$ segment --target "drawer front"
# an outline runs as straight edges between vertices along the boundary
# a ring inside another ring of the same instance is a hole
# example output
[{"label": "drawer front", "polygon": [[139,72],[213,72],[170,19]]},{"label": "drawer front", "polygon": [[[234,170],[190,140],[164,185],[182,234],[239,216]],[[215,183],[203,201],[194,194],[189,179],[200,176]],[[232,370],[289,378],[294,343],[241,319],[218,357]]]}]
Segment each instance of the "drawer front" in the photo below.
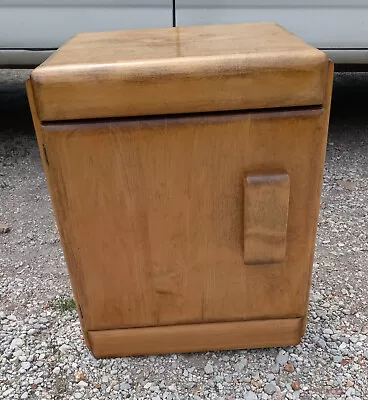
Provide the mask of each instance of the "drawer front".
[{"label": "drawer front", "polygon": [[294,317],[304,316],[308,296],[324,160],[326,136],[326,114],[321,108],[295,111],[233,113],[88,123],[45,124],[43,138],[48,160],[49,184],[70,271],[75,278],[86,328],[92,330],[205,322]]}]

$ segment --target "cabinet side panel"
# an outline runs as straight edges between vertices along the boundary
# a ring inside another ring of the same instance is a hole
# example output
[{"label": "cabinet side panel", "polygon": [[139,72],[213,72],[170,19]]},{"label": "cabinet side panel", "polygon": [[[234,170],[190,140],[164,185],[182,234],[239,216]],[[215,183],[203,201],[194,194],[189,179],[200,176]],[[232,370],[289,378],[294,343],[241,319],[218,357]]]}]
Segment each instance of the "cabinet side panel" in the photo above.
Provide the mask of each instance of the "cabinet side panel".
[{"label": "cabinet side panel", "polygon": [[[325,93],[325,97],[323,106],[324,108],[324,115],[320,122],[321,130],[321,145],[316,149],[317,153],[316,156],[320,159],[321,167],[316,172],[316,194],[314,207],[318,210],[315,215],[315,221],[313,229],[313,234],[315,238],[317,231],[321,196],[323,179],[324,167],[328,134],[330,114],[331,102],[333,85],[334,75],[334,65],[332,61],[329,61],[327,73],[327,85]],[[302,327],[302,336],[305,334],[307,321],[307,316],[309,304],[310,291],[314,256],[315,242],[314,240],[313,248],[310,256],[309,265],[308,289],[306,293],[305,308],[304,316]]]},{"label": "cabinet side panel", "polygon": [[27,80],[26,84],[27,94],[31,112],[41,158],[48,185],[49,191],[58,229],[61,237],[61,241],[71,283],[73,294],[82,329],[83,335],[88,348],[90,348],[88,333],[83,316],[83,299],[82,288],[75,266],[74,256],[68,243],[68,239],[67,234],[64,230],[62,217],[63,213],[62,209],[63,205],[59,196],[58,186],[50,177],[48,153],[47,147],[45,143],[45,133],[39,119],[33,95],[33,91],[31,81]]}]

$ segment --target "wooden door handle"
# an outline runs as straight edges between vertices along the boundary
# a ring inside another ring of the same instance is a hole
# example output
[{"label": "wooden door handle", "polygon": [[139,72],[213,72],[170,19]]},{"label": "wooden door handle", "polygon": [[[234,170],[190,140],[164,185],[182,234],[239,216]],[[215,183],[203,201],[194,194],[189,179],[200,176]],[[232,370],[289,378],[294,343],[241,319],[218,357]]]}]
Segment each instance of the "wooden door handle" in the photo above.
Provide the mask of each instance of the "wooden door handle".
[{"label": "wooden door handle", "polygon": [[275,173],[253,174],[247,174],[245,178],[244,193],[244,260],[246,265],[269,264],[282,263],[285,257],[290,189],[289,175],[285,172],[277,172]]}]

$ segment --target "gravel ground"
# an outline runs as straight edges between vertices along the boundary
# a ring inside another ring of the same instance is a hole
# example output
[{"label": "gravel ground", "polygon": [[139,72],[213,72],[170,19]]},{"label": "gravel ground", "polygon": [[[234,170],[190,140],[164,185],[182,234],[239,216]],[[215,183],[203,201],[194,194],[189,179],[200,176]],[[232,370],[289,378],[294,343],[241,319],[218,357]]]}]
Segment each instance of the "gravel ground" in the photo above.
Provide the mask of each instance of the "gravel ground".
[{"label": "gravel ground", "polygon": [[368,90],[368,74],[336,74],[333,106],[314,270],[308,328],[301,345],[288,348],[132,358],[109,360],[95,360],[84,345],[72,300],[70,287],[26,100],[24,82],[30,71],[0,71],[0,344],[0,398],[15,399],[218,399],[228,400],[287,399],[368,399],[368,312],[366,283],[368,279],[368,189],[368,116],[364,107]]}]

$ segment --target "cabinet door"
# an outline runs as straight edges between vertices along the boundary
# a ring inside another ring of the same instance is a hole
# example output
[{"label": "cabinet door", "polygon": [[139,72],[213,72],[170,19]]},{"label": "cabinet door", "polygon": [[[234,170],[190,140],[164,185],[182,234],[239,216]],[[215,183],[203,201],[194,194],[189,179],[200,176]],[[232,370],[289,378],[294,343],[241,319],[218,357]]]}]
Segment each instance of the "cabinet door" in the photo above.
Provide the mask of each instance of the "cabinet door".
[{"label": "cabinet door", "polygon": [[203,322],[295,317],[305,315],[312,263],[326,140],[326,116],[322,108],[295,111],[249,112],[118,120],[92,123],[68,123],[48,124],[43,127],[43,145],[47,155],[49,184],[70,272],[73,278],[86,329],[95,330],[139,326],[152,326]]}]

